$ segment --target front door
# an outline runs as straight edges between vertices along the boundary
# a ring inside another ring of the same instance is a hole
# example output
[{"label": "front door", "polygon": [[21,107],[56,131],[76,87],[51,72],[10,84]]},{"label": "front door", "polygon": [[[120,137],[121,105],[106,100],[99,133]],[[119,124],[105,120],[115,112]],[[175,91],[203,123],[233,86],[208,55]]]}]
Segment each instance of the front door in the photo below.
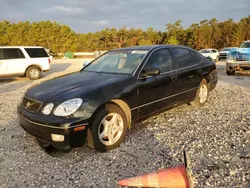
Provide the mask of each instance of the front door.
[{"label": "front door", "polygon": [[174,63],[172,56],[168,48],[162,48],[152,53],[141,72],[148,70],[157,68],[160,70],[160,74],[158,75],[144,78],[139,76],[138,81],[139,107],[139,116],[141,117],[152,113],[168,107],[175,103],[175,96],[178,92],[179,79],[177,75],[177,64]]}]

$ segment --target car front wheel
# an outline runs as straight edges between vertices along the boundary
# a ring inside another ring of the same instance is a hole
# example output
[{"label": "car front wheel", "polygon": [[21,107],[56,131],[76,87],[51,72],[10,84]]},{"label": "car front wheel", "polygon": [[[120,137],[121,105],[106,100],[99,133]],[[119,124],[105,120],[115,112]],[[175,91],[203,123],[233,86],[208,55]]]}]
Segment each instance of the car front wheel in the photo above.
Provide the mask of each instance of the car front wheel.
[{"label": "car front wheel", "polygon": [[45,152],[49,154],[53,152],[53,151],[57,151],[56,150],[53,146],[48,143],[43,142],[37,139],[36,140],[38,144]]},{"label": "car front wheel", "polygon": [[233,70],[228,70],[226,71],[227,75],[234,75],[235,73],[235,71]]},{"label": "car front wheel", "polygon": [[88,142],[92,142],[93,146],[92,147],[97,150],[101,152],[104,152],[115,148],[119,146],[124,140],[127,128],[128,125],[126,116],[123,110],[118,106],[114,104],[109,104],[104,107],[97,113],[93,119],[92,124],[90,128],[90,136]]}]

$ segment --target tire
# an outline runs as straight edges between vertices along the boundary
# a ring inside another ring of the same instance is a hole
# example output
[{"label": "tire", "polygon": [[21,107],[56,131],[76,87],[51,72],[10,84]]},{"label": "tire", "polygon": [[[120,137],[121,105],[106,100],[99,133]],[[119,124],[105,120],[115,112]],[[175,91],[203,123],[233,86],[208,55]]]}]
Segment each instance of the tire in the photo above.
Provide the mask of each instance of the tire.
[{"label": "tire", "polygon": [[88,143],[92,143],[91,145],[87,144],[91,147],[101,152],[106,152],[106,151],[114,149],[120,145],[124,140],[126,134],[127,126],[128,128],[127,118],[123,110],[118,106],[114,104],[107,104],[105,109],[105,107],[104,107],[100,110],[97,113],[94,117],[90,128],[90,133],[88,137]]},{"label": "tire", "polygon": [[[196,94],[195,100],[190,103],[191,105],[199,107],[202,106],[204,106],[207,101],[209,91],[207,81],[204,79],[203,79],[200,84]],[[203,95],[203,99],[201,99],[201,93],[200,95],[202,88],[204,91],[202,92],[206,92]]]},{"label": "tire", "polygon": [[35,66],[32,66],[28,68],[26,72],[26,76],[31,80],[35,80],[40,78],[41,76],[41,72],[39,68]]},{"label": "tire", "polygon": [[235,71],[233,70],[226,70],[227,75],[230,75],[228,76],[233,75],[235,74]]}]

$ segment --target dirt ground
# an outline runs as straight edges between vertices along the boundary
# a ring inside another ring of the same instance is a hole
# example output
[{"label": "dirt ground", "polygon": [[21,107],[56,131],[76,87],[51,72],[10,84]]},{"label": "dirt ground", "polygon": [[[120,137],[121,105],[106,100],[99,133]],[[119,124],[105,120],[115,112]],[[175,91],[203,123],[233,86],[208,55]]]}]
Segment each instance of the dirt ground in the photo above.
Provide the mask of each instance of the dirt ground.
[{"label": "dirt ground", "polygon": [[13,187],[85,187],[117,187],[117,180],[150,172],[160,169],[175,166],[183,162],[182,152],[184,148],[188,151],[191,159],[191,166],[195,180],[195,187],[207,188],[214,187],[241,187],[246,188],[250,187],[250,76],[238,74],[234,76],[227,76],[225,72],[225,61],[217,62],[219,81],[215,90],[210,93],[208,101],[204,107],[198,108],[185,104],[155,116],[135,125],[129,130],[124,143],[115,150],[104,153],[100,153],[87,148],[77,148],[68,153],[57,152],[52,155],[46,154],[30,136],[19,126],[16,111],[17,107],[28,88],[45,80],[68,73],[80,70],[86,59],[76,59],[74,60],[53,60],[51,72],[43,73],[41,80],[31,81],[26,78],[6,78],[0,80],[0,187],[6,188]]}]

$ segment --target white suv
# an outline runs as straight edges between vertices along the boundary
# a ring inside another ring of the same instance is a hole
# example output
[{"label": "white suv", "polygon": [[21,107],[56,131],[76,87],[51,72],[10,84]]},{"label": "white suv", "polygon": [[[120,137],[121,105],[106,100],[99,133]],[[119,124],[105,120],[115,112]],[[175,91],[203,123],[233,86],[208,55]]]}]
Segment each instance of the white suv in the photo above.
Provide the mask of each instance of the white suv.
[{"label": "white suv", "polygon": [[204,57],[209,58],[214,61],[216,62],[219,61],[219,54],[218,50],[214,49],[202,49],[199,51]]},{"label": "white suv", "polygon": [[50,59],[47,53],[43,47],[38,47],[30,46],[24,47],[4,46],[0,46],[0,78],[2,77],[13,76],[27,76],[28,78],[32,80],[39,79],[41,76],[41,72],[49,71],[50,69]]}]

